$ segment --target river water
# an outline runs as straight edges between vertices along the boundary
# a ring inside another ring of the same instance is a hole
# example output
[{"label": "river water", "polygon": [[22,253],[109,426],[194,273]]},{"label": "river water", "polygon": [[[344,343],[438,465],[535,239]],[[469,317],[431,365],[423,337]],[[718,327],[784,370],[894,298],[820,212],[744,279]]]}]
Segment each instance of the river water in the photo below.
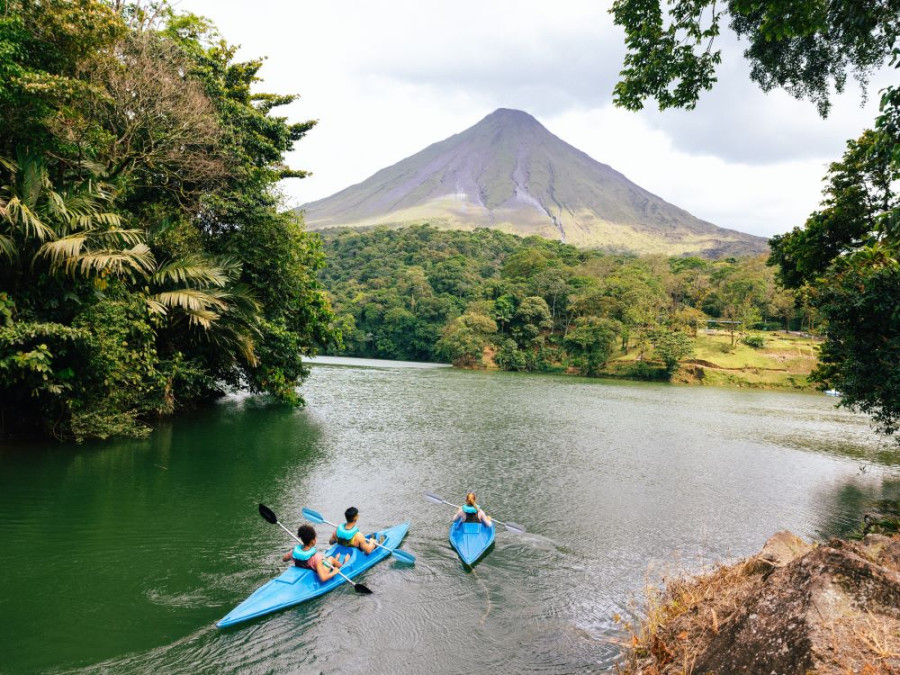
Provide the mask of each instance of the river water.
[{"label": "river water", "polygon": [[[341,365],[316,365],[303,391],[309,406],[299,411],[274,405],[263,398],[235,395],[196,415],[165,424],[146,439],[71,446],[6,447],[0,455],[0,672],[259,673],[281,672],[374,673],[555,673],[603,671],[615,662],[616,615],[630,616],[643,587],[667,570],[696,570],[712,562],[756,552],[770,534],[784,527],[806,537],[825,537],[854,527],[867,500],[898,491],[889,455],[864,418],[836,409],[826,396],[589,380],[571,377],[459,371],[340,359]],[[252,591],[285,568],[279,557],[292,546],[282,531],[258,517],[257,502],[267,503],[291,529],[301,523],[300,508],[310,506],[336,521],[350,503],[360,508],[363,530],[412,521],[404,548],[418,556],[414,567],[386,559],[361,578],[375,593],[361,597],[345,586],[319,599],[235,629],[218,631],[213,624]],[[421,491],[431,490],[456,503],[471,489],[489,513],[524,525],[529,533],[519,536],[498,529],[496,548],[471,571],[463,568],[446,540],[451,508],[426,503]]]}]

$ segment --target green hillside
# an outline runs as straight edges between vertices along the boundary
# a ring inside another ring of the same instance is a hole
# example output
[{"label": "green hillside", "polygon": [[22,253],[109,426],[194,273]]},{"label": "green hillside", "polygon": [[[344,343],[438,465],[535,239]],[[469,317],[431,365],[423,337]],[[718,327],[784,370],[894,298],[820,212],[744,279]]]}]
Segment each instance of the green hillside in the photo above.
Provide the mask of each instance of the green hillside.
[{"label": "green hillside", "polygon": [[[775,330],[805,326],[812,318],[794,307],[793,297],[775,287],[773,271],[761,256],[717,261],[591,252],[537,237],[523,238],[489,229],[464,232],[417,226],[403,229],[378,228],[363,233],[344,230],[323,233],[328,263],[320,279],[331,295],[344,340],[343,354],[362,357],[451,362],[464,367],[495,367],[507,370],[564,372],[754,386],[807,387],[806,377],[815,363],[815,342]],[[714,326],[735,326],[735,332],[716,330]],[[737,322],[715,324],[709,320]]]}]

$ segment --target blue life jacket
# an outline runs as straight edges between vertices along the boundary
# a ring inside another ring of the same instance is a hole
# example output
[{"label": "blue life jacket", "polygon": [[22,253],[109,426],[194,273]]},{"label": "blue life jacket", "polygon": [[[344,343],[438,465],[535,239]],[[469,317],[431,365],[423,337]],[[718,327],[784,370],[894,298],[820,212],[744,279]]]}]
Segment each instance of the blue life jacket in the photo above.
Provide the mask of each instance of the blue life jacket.
[{"label": "blue life jacket", "polygon": [[474,522],[476,523],[481,522],[478,516],[478,512],[480,508],[478,505],[472,506],[466,504],[462,506],[462,509],[465,514],[465,522],[469,523]]},{"label": "blue life jacket", "polygon": [[359,528],[355,526],[348,530],[344,525],[338,525],[336,533],[336,541],[341,545],[349,547],[353,545],[352,541],[357,533],[359,533]]},{"label": "blue life jacket", "polygon": [[309,562],[316,553],[317,551],[315,547],[313,547],[308,550],[303,549],[302,545],[298,544],[294,548],[292,552],[292,556],[295,566],[300,567],[310,567]]}]

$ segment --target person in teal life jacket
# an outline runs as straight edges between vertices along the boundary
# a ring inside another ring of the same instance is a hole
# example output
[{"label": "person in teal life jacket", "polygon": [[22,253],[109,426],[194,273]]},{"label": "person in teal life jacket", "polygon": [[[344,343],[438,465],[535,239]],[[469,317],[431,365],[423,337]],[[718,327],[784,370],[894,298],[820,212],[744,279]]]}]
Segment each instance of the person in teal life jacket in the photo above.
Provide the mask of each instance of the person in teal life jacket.
[{"label": "person in teal life jacket", "polygon": [[[345,512],[346,523],[337,527],[336,531],[331,536],[330,543],[337,543],[344,546],[351,547],[356,547],[367,554],[371,553],[377,546],[374,540],[366,537],[360,532],[357,524],[359,516],[358,509],[351,506]],[[379,543],[384,541],[385,537],[383,535]]]},{"label": "person in teal life jacket", "polygon": [[475,493],[470,492],[466,496],[465,504],[458,510],[453,519],[453,521],[482,523],[486,526],[490,527],[492,523],[491,517],[487,516],[477,503]]},{"label": "person in teal life jacket", "polygon": [[337,574],[340,567],[347,562],[350,556],[346,554],[342,563],[334,556],[325,557],[315,549],[316,533],[312,525],[304,524],[298,530],[298,535],[302,543],[296,546],[282,557],[285,562],[293,560],[295,566],[314,570],[321,582],[325,582]]}]

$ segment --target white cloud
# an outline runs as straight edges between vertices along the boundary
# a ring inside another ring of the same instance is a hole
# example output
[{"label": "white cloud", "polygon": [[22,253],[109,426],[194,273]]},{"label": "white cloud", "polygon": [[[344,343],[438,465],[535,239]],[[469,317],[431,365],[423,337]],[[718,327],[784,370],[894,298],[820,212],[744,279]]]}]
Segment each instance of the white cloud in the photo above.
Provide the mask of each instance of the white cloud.
[{"label": "white cloud", "polygon": [[680,149],[664,131],[652,127],[641,117],[608,105],[598,109],[569,112],[545,122],[548,128],[566,141],[574,144],[572,138],[579,138],[580,148],[596,159],[615,168],[646,189],[706,220],[721,226],[765,236],[769,236],[802,224],[810,211],[818,205],[821,192],[821,179],[826,167],[825,163],[816,159],[780,161],[763,165],[731,162],[710,154],[690,153]]},{"label": "white cloud", "polygon": [[611,90],[622,64],[622,35],[607,13],[607,6],[585,0],[552,3],[524,0],[442,3],[401,0],[385,3],[326,3],[229,0],[182,0],[177,8],[210,16],[228,40],[242,45],[241,58],[269,56],[261,72],[264,90],[301,93],[301,100],[282,111],[293,119],[320,119],[319,125],[297,146],[290,163],[315,174],[306,180],[288,182],[284,188],[295,205],[327,196],[427,146],[468,127],[499,106],[517,108],[533,113],[555,134],[671,202],[719,225],[767,236],[799,225],[818,204],[825,166],[840,155],[846,139],[857,135],[873,120],[877,94],[864,111],[859,108],[859,94],[851,83],[828,120],[819,120],[812,103],[796,101],[783,92],[762,93],[749,79],[739,43],[726,37],[719,85],[702,99],[696,110],[630,113],[611,107]]}]

